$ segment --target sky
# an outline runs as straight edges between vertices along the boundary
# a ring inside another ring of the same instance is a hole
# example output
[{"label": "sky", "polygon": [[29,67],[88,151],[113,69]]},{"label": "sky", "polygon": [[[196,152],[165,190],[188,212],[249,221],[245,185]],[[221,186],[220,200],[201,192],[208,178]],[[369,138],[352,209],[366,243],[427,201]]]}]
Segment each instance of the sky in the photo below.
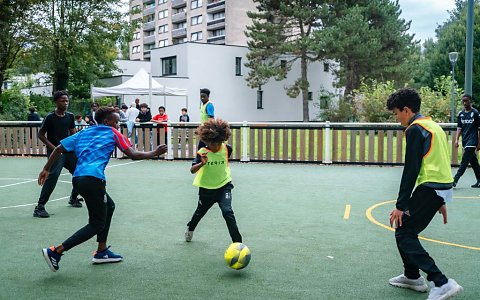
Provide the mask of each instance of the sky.
[{"label": "sky", "polygon": [[435,33],[435,29],[446,21],[449,17],[448,11],[454,9],[455,5],[455,0],[398,0],[402,11],[401,17],[408,21],[408,19],[412,21],[410,29],[408,33],[415,34],[415,40],[421,40],[423,42],[428,38],[432,38],[436,41]]}]

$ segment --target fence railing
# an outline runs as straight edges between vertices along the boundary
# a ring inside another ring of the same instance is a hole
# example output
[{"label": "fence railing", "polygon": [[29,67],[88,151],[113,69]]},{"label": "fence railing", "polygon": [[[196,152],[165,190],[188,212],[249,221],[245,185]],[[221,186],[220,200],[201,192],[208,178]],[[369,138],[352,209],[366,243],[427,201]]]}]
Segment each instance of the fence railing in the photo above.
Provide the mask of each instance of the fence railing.
[{"label": "fence railing", "polygon": [[[233,153],[231,159],[244,162],[253,161],[278,162],[321,163],[391,165],[403,164],[405,151],[405,140],[403,136],[404,127],[394,123],[271,123],[249,122],[230,122],[232,134],[228,142],[233,148]],[[135,124],[130,140],[137,150],[148,151],[160,144],[168,144],[168,151],[164,158],[169,160],[184,159],[194,159],[198,142],[194,132],[199,123],[191,123],[169,122],[167,136],[165,136],[163,127],[150,123]],[[0,155],[46,155],[46,147],[38,138],[38,131],[42,122],[0,122]],[[444,130],[450,145],[451,165],[458,165],[459,157],[458,149],[454,145],[457,125],[446,123],[441,125]],[[121,130],[124,135],[128,137],[128,130],[123,124]],[[113,155],[118,156],[117,150]]]}]

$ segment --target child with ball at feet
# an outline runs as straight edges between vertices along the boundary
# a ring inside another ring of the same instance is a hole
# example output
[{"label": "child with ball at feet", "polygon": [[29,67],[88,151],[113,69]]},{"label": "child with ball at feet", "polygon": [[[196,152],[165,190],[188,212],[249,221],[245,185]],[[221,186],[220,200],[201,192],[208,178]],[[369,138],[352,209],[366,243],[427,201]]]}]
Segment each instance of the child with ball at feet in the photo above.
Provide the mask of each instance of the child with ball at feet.
[{"label": "child with ball at feet", "polygon": [[233,189],[229,159],[233,148],[225,143],[231,135],[231,131],[228,122],[220,119],[212,119],[205,122],[197,128],[196,133],[200,140],[204,142],[206,146],[199,149],[190,169],[191,173],[196,175],[193,185],[199,187],[199,198],[196,210],[187,226],[185,234],[185,240],[189,243],[192,239],[194,230],[202,218],[215,203],[218,203],[228,228],[229,233],[233,242],[242,242],[242,237],[238,229],[233,211],[231,206],[232,198],[231,190]]},{"label": "child with ball at feet", "polygon": [[60,141],[59,145],[53,151],[38,178],[39,185],[43,185],[48,177],[50,169],[56,160],[65,152],[74,151],[78,159],[72,182],[74,186],[83,197],[87,206],[89,217],[88,224],[83,227],[62,243],[42,250],[43,255],[50,269],[55,272],[59,269],[59,262],[64,252],[69,250],[97,235],[98,248],[94,253],[92,261],[96,263],[109,263],[122,261],[123,257],[109,250],[106,243],[112,217],[115,207],[115,203],[106,191],[106,180],[104,172],[115,146],[131,158],[137,160],[153,158],[166,152],[166,145],[160,145],[155,150],[148,152],[140,152],[133,149],[129,141],[118,131],[119,125],[119,116],[112,107],[100,107],[95,114],[95,119],[98,125],[89,127]]}]

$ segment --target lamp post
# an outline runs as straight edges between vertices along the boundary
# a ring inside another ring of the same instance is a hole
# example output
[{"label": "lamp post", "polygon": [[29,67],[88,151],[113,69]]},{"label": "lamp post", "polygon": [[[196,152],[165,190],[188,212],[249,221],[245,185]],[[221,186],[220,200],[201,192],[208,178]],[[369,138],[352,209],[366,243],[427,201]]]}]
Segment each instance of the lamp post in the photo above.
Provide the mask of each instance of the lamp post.
[{"label": "lamp post", "polygon": [[455,121],[455,102],[454,98],[455,94],[455,89],[454,91],[455,84],[454,75],[455,65],[458,58],[458,52],[450,52],[449,55],[449,59],[451,63],[452,67],[452,91],[451,110],[451,122],[454,123]]}]

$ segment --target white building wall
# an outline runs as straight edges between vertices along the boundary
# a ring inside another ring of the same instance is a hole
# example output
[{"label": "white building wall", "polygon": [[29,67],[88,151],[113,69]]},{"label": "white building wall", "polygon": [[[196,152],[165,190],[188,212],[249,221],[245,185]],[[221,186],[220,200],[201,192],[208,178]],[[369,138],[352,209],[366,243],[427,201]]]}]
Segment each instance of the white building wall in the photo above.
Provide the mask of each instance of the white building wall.
[{"label": "white building wall", "polygon": [[[158,105],[165,105],[170,119],[176,121],[180,113],[181,108],[188,105],[189,113],[192,121],[200,121],[199,107],[200,105],[199,90],[205,87],[211,90],[210,97],[215,106],[216,117],[232,121],[302,121],[302,104],[301,95],[294,99],[286,95],[285,86],[290,85],[300,76],[300,69],[299,62],[294,64],[286,80],[278,82],[272,79],[263,87],[263,109],[257,109],[257,91],[248,87],[245,77],[248,73],[248,68],[242,66],[242,76],[235,76],[235,57],[242,57],[242,64],[247,61],[246,56],[248,49],[244,47],[194,43],[187,43],[151,50],[151,70],[155,80],[166,86],[188,89],[188,100],[184,97],[167,97],[153,96],[151,105],[153,114],[157,113]],[[333,75],[323,71],[323,62],[309,65],[308,74],[314,101],[310,101],[310,119],[314,120],[318,113],[318,107],[314,107],[313,103],[318,102],[319,92],[322,87],[328,91],[335,92]],[[161,58],[177,56],[177,75],[171,76],[162,76],[162,67]],[[125,103],[133,101],[136,97],[125,96]],[[148,96],[140,96],[141,102],[149,103]]]}]

